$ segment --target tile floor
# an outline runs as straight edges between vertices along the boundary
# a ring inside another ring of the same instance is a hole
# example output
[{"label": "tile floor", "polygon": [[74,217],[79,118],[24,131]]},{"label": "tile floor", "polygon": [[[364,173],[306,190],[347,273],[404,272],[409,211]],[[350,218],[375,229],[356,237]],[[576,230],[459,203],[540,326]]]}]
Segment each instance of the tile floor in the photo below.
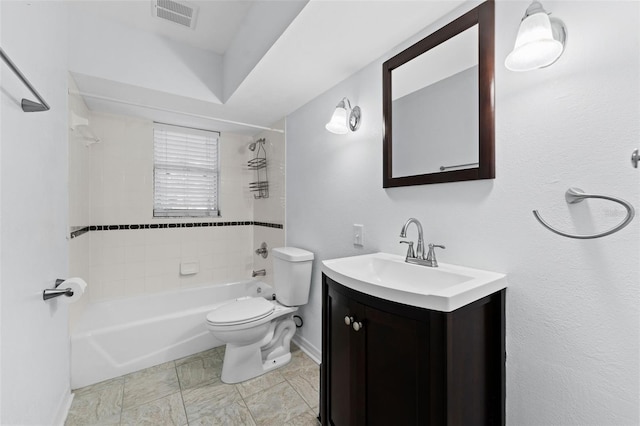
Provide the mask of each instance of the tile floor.
[{"label": "tile floor", "polygon": [[223,384],[220,380],[224,346],[156,366],[76,390],[74,399],[65,426],[114,425],[174,425],[178,426],[193,425],[275,425],[318,426],[316,418],[319,404],[319,366],[303,352],[292,344],[292,361],[285,366],[254,379],[234,385]]}]

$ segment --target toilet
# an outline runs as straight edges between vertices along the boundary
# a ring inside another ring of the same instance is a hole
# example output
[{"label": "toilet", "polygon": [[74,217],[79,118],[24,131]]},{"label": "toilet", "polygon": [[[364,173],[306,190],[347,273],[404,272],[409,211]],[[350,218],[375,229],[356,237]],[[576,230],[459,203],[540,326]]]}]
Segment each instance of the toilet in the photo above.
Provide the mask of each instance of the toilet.
[{"label": "toilet", "polygon": [[207,328],[218,339],[226,344],[221,379],[224,383],[238,383],[258,376],[288,363],[291,359],[290,342],[297,328],[292,315],[303,305],[308,302],[314,253],[294,247],[283,247],[271,249],[274,260],[274,280],[275,300],[268,300],[262,297],[244,297],[232,300],[219,306],[207,315]]}]

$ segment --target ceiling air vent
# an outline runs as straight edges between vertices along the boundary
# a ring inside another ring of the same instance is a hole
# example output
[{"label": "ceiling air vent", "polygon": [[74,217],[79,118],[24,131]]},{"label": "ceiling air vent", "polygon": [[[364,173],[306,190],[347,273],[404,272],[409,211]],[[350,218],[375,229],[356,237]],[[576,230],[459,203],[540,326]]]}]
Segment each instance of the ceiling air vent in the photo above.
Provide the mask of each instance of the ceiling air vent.
[{"label": "ceiling air vent", "polygon": [[189,3],[184,1],[164,0],[152,0],[152,13],[154,17],[170,21],[179,25],[193,29],[195,28],[198,7]]}]

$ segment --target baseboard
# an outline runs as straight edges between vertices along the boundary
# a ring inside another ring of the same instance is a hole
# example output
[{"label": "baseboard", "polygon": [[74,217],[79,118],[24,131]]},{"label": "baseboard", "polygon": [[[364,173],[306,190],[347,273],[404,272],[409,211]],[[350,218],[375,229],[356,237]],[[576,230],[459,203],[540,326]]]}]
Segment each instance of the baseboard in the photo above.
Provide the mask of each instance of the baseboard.
[{"label": "baseboard", "polygon": [[293,339],[292,339],[294,343],[298,345],[302,351],[306,353],[310,358],[318,364],[321,364],[321,351],[309,342],[309,341],[298,335],[294,335]]},{"label": "baseboard", "polygon": [[62,400],[57,411],[54,421],[52,423],[53,425],[64,426],[66,420],[75,394],[71,393],[69,388],[65,393],[65,395]]}]

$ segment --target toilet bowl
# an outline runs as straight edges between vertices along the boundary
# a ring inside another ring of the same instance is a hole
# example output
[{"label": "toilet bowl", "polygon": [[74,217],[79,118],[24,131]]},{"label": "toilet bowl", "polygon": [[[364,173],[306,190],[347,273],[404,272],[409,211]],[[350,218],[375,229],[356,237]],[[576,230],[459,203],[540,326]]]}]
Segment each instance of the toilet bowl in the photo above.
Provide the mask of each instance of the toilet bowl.
[{"label": "toilet bowl", "polygon": [[238,383],[258,376],[288,363],[291,359],[290,342],[297,328],[292,315],[297,311],[298,307],[307,303],[310,284],[313,253],[292,247],[273,248],[274,262],[274,288],[276,292],[276,300],[271,301],[261,297],[244,297],[232,300],[216,308],[207,315],[207,327],[218,339],[226,344],[221,379],[224,383]]},{"label": "toilet bowl", "polygon": [[[295,332],[295,324],[292,318],[292,313],[297,311],[297,307],[287,307],[260,297],[248,298],[235,299],[218,308],[207,315],[207,328],[220,340],[226,344],[221,380],[225,383],[238,383],[258,376],[289,362],[291,358],[289,344]],[[248,319],[239,319],[238,312],[248,315]]]}]

